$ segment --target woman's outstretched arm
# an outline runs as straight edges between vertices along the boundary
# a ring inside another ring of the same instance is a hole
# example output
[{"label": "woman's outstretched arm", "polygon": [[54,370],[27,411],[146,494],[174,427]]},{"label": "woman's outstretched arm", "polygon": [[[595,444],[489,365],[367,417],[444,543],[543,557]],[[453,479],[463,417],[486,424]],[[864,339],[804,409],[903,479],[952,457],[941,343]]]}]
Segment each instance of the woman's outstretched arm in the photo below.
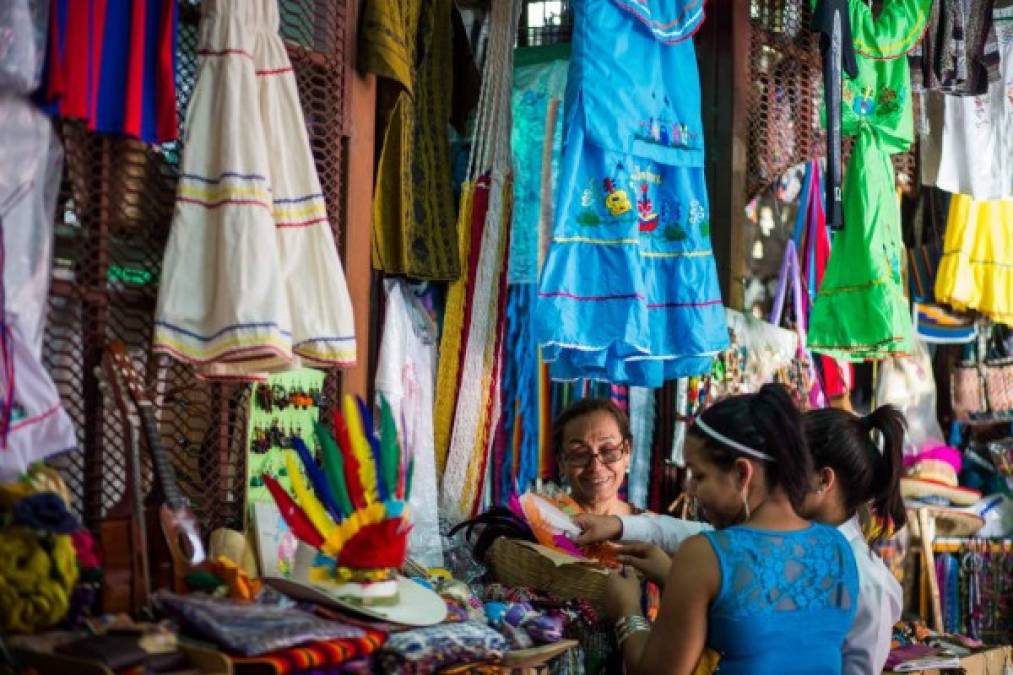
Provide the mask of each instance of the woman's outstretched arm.
[{"label": "woman's outstretched arm", "polygon": [[[657,620],[650,632],[633,633],[623,644],[623,653],[627,672],[631,675],[691,675],[706,645],[708,610],[720,587],[719,563],[709,542],[703,536],[694,536],[687,540],[673,557],[670,575],[665,587]],[[625,575],[615,574],[609,585],[607,603],[609,613],[615,618],[639,613],[639,582],[631,571],[625,571]]]}]

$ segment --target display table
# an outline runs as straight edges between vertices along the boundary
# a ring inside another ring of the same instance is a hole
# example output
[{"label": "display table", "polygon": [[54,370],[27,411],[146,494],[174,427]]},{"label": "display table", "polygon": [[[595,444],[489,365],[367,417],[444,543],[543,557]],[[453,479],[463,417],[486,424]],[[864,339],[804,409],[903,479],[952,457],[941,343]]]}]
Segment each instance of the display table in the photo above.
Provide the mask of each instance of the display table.
[{"label": "display table", "polygon": [[[961,667],[966,675],[1005,675],[1007,668],[1013,668],[1013,649],[1009,646],[992,647],[961,659]],[[946,673],[959,673],[957,669],[949,670],[928,669],[930,670],[912,671],[917,675],[942,675]],[[885,673],[892,673],[895,671],[885,671]]]},{"label": "display table", "polygon": [[567,651],[580,645],[577,640],[565,639],[552,644],[544,645],[527,649],[507,652],[501,661],[491,664],[463,664],[443,669],[439,672],[443,675],[462,675],[466,673],[486,673],[500,675],[533,675],[548,672],[549,663]]}]

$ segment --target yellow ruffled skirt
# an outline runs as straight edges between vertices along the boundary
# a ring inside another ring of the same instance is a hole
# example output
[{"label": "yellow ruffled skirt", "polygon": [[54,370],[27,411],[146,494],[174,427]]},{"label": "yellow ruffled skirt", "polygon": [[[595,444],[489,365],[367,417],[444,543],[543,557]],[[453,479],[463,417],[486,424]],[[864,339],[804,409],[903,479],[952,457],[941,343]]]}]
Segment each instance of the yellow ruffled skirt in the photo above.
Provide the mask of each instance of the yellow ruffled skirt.
[{"label": "yellow ruffled skirt", "polygon": [[951,199],[947,223],[944,248],[937,275],[935,289],[936,300],[959,310],[973,309],[996,321],[1009,324],[1013,322],[1013,199],[989,201],[977,201],[966,195],[954,194]]}]

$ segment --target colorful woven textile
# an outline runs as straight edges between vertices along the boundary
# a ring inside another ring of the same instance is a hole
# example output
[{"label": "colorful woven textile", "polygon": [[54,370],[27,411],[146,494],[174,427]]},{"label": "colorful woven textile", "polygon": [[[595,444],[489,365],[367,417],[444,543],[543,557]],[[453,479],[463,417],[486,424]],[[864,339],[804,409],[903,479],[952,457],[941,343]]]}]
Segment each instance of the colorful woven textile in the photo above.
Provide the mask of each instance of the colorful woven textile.
[{"label": "colorful woven textile", "polygon": [[312,641],[362,639],[368,635],[362,628],[320,618],[295,608],[253,603],[243,603],[194,594],[184,596],[164,591],[155,594],[155,601],[162,610],[179,618],[192,630],[199,632],[204,638],[214,641],[229,651],[245,656],[255,656]]},{"label": "colorful woven textile", "polygon": [[371,654],[386,641],[387,634],[379,631],[366,631],[362,637],[322,641],[272,652],[254,657],[235,657],[231,659],[238,672],[247,675],[287,675],[311,669],[328,668],[340,665],[352,660]]},{"label": "colorful woven textile", "polygon": [[[536,283],[538,276],[539,246],[543,214],[548,213],[551,220],[551,199],[557,181],[562,142],[561,116],[557,114],[563,96],[568,65],[569,45],[555,45],[550,47],[521,48],[516,51],[512,98],[513,114],[512,147],[515,172],[515,202],[511,232],[509,271],[509,284]],[[543,196],[548,198],[549,204],[543,204]]]},{"label": "colorful woven textile", "polygon": [[40,97],[48,114],[84,120],[89,129],[102,133],[123,134],[151,143],[171,141],[178,138],[175,82],[177,53],[178,9],[176,0],[52,0],[48,51]]},{"label": "colorful woven textile", "polygon": [[377,653],[376,661],[381,672],[389,674],[411,674],[432,673],[438,668],[471,661],[486,661],[500,658],[510,648],[509,644],[501,634],[484,624],[473,622],[458,622],[441,624],[392,634]]},{"label": "colorful woven textile", "polygon": [[509,85],[511,80],[513,44],[521,7],[519,0],[503,1],[492,5],[482,93],[468,175],[462,200],[462,216],[470,215],[471,231],[461,236],[462,261],[467,260],[467,272],[450,286],[440,351],[435,418],[438,471],[442,465],[441,513],[461,521],[477,513],[482,500],[491,444],[502,410],[500,385],[503,342],[506,324],[507,255],[512,198],[512,171],[510,151],[510,108]]},{"label": "colorful woven textile", "polygon": [[453,34],[451,16],[452,0],[373,0],[365,4],[360,41],[360,67],[382,78],[378,100],[381,123],[376,130],[383,138],[373,202],[373,266],[388,273],[435,280],[456,280],[461,272],[451,181],[450,143],[448,134],[454,85]]}]

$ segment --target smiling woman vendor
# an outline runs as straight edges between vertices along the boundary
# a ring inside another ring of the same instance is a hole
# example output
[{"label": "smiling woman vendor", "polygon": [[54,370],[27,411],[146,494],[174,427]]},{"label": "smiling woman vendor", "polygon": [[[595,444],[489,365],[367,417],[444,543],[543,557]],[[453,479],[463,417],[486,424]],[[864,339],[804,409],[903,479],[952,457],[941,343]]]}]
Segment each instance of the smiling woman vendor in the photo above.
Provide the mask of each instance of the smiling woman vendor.
[{"label": "smiling woman vendor", "polygon": [[610,516],[621,516],[633,514],[636,510],[620,498],[619,491],[629,465],[632,440],[628,416],[610,399],[594,398],[576,402],[561,413],[554,423],[554,445],[562,476],[569,485],[572,503],[560,505],[568,512]]}]

